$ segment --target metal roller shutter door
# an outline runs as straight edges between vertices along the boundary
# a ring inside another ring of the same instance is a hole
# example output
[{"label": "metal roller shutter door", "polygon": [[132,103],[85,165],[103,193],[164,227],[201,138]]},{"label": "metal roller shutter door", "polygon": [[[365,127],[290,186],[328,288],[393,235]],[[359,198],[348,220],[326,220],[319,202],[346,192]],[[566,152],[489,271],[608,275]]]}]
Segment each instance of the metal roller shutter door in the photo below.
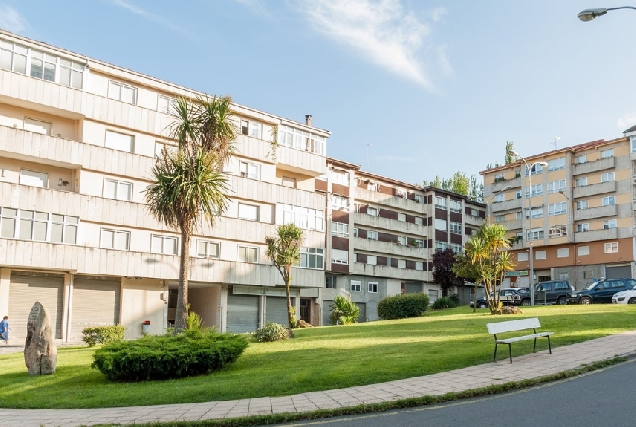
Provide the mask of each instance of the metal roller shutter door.
[{"label": "metal roller shutter door", "polygon": [[322,309],[323,317],[323,321],[322,326],[327,326],[331,325],[330,317],[331,311],[331,305],[333,304],[333,300],[323,300]]},{"label": "metal roller shutter door", "polygon": [[421,293],[422,291],[422,286],[421,284],[417,284],[407,283],[406,286],[406,293],[408,294],[417,293]]},{"label": "metal roller shutter door", "polygon": [[606,278],[609,279],[627,278],[631,278],[631,265],[625,265],[623,266],[611,266],[613,267],[607,266],[606,269]]},{"label": "metal roller shutter door", "polygon": [[360,310],[358,318],[358,323],[361,323],[366,322],[366,303],[361,303],[355,302],[356,305]]},{"label": "metal roller shutter door", "polygon": [[85,327],[104,326],[109,326],[119,323],[120,303],[120,280],[93,278],[75,277],[73,285],[72,300],[71,340],[80,340],[82,336],[81,332]]},{"label": "metal roller shutter door", "polygon": [[227,313],[227,332],[240,333],[253,332],[258,328],[259,312],[259,296],[243,295],[238,295],[228,294]]},{"label": "metal roller shutter door", "polygon": [[[267,296],[265,304],[265,317],[266,323],[268,322],[277,323],[287,327],[289,322],[288,320],[287,305],[287,298],[273,297]],[[292,306],[293,304],[293,298],[292,300]]]},{"label": "metal roller shutter door", "polygon": [[46,308],[50,318],[51,326],[54,330],[54,339],[61,339],[61,328],[63,304],[63,291],[64,281],[63,276],[55,275],[34,275],[16,272],[11,274],[11,281],[9,291],[9,317],[11,333],[10,338],[18,341],[26,339],[26,325],[30,311],[34,303],[38,301]]}]

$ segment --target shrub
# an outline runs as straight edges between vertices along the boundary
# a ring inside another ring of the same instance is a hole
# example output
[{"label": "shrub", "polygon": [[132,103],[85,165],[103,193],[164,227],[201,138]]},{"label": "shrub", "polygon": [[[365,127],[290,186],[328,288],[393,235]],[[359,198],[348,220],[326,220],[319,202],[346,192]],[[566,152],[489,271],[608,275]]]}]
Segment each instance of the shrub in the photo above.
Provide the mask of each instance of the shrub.
[{"label": "shrub", "polygon": [[330,317],[330,321],[332,325],[343,325],[357,322],[360,311],[360,308],[354,303],[342,296],[336,296],[330,307],[331,312]]},{"label": "shrub", "polygon": [[412,317],[419,317],[425,312],[429,305],[429,299],[427,295],[423,293],[415,293],[413,294],[398,295],[384,298],[378,304],[378,313],[379,317],[385,320],[389,320]]},{"label": "shrub", "polygon": [[289,332],[286,327],[282,325],[277,323],[268,322],[264,327],[258,328],[254,334],[255,337],[258,342],[271,342],[280,340],[284,340],[289,338]]},{"label": "shrub", "polygon": [[83,335],[82,339],[90,348],[98,344],[107,344],[116,341],[123,340],[124,336],[125,327],[120,325],[116,325],[112,326],[88,327],[82,330]]},{"label": "shrub", "polygon": [[228,334],[219,334],[213,331],[187,331],[176,335],[146,336],[134,341],[119,341],[110,343],[96,350],[93,357],[92,367],[101,371],[109,381],[128,381],[159,380],[185,377],[203,374],[218,370],[235,361],[243,352],[248,344],[247,340],[244,336]]},{"label": "shrub", "polygon": [[449,297],[456,305],[454,306],[458,306],[462,303],[461,302],[458,295],[457,294],[453,294]]},{"label": "shrub", "polygon": [[433,310],[434,309],[439,310],[446,308],[454,308],[458,306],[457,302],[451,297],[443,297],[436,299],[436,300],[432,305]]}]

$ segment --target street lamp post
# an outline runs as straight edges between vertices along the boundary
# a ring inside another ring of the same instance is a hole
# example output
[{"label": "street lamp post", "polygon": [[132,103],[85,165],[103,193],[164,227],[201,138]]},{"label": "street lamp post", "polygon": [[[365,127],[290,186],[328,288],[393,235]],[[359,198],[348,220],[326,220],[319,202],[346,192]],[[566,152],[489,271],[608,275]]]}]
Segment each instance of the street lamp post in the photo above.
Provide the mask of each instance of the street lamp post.
[{"label": "street lamp post", "polygon": [[526,167],[526,170],[529,181],[528,203],[529,205],[528,213],[529,219],[530,236],[528,237],[526,231],[526,239],[529,244],[529,254],[530,260],[529,264],[530,274],[530,288],[531,306],[534,306],[534,266],[533,243],[534,237],[532,229],[532,171],[537,165],[548,166],[547,162],[540,162],[542,161],[535,162],[531,165],[528,165],[527,160],[512,149],[510,153],[522,160]]},{"label": "street lamp post", "polygon": [[629,9],[636,10],[636,7],[628,6],[622,6],[624,7],[604,8],[599,8],[587,9],[582,11],[577,15],[580,20],[584,22],[587,22],[592,20],[599,16],[605,15],[609,11],[621,9]]},{"label": "street lamp post", "polygon": [[572,235],[572,239],[574,255],[574,263],[573,261],[574,269],[574,289],[577,290],[578,275],[577,262],[577,258],[576,235],[576,231],[574,228],[574,206],[571,205],[571,200],[566,193],[562,189],[558,192],[563,195],[568,201],[568,226],[572,225],[571,226],[570,231]]}]

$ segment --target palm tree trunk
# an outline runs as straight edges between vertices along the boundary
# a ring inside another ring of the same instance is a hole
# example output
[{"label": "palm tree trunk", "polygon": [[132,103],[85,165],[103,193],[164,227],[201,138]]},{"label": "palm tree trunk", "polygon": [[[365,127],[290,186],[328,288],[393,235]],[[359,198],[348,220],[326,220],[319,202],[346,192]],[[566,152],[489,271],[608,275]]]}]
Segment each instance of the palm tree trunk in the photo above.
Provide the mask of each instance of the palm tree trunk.
[{"label": "palm tree trunk", "polygon": [[180,266],[179,275],[179,286],[175,318],[175,332],[177,333],[187,329],[187,322],[188,290],[189,264],[190,231],[182,229]]},{"label": "palm tree trunk", "polygon": [[291,269],[289,266],[285,266],[285,272],[284,279],[286,291],[287,302],[288,320],[288,324],[289,334],[292,339],[294,337],[293,330],[293,320],[291,300],[290,284],[291,282]]}]

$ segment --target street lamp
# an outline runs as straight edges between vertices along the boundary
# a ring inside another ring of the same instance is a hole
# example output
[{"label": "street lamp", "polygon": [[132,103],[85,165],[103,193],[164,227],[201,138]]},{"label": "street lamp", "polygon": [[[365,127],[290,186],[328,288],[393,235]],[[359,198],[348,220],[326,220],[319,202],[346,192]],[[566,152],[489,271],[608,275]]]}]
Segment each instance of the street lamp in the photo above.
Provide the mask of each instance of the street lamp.
[{"label": "street lamp", "polygon": [[636,10],[636,7],[628,6],[622,6],[624,7],[606,8],[599,8],[587,9],[582,11],[577,15],[580,20],[584,22],[587,22],[592,20],[599,16],[605,15],[609,11],[621,9],[629,9]]},{"label": "street lamp", "polygon": [[534,236],[532,230],[532,171],[537,165],[544,166],[548,166],[548,163],[543,161],[534,162],[532,165],[528,165],[526,159],[513,150],[509,150],[511,154],[522,160],[526,167],[526,170],[529,181],[529,185],[528,200],[529,208],[528,212],[529,220],[530,237],[528,239],[526,231],[526,239],[529,244],[529,252],[530,260],[529,264],[530,272],[530,289],[531,305],[534,306],[534,265],[533,244]]},{"label": "street lamp", "polygon": [[[574,255],[574,289],[577,289],[578,276],[577,263],[577,258],[576,235],[576,231],[574,228],[574,211],[573,206],[568,206],[568,227],[571,226],[570,230],[572,235],[572,239]],[[567,199],[568,203],[572,201],[562,189],[558,192],[563,195]]]}]

